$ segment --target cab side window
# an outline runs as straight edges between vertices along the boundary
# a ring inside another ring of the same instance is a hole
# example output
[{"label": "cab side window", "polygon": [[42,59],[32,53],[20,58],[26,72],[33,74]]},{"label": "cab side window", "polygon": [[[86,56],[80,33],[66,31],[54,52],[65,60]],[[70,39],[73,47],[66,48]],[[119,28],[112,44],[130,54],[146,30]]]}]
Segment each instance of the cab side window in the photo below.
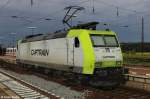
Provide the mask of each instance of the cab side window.
[{"label": "cab side window", "polygon": [[77,48],[81,45],[80,44],[79,40],[76,36],[74,42],[76,48]]}]

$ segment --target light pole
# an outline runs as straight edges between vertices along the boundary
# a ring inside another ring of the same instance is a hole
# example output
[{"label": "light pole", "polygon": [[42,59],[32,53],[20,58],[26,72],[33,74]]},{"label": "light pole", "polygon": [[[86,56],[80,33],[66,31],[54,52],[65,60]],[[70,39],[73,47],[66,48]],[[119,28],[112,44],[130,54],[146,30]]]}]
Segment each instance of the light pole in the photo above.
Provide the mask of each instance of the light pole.
[{"label": "light pole", "polygon": [[[15,37],[16,33],[12,33],[14,32],[10,33],[12,35],[13,43],[13,51],[14,51],[15,45]],[[13,57],[14,55],[14,54],[13,52]]]},{"label": "light pole", "polygon": [[143,56],[144,48],[144,17],[142,15],[142,24],[141,22],[142,26],[141,37],[141,52]]},{"label": "light pole", "polygon": [[0,46],[1,44],[1,48],[2,54],[1,54],[3,57],[3,37],[0,37],[1,42]]},{"label": "light pole", "polygon": [[26,28],[31,29],[32,36],[34,34],[34,30],[38,27],[28,27]]}]

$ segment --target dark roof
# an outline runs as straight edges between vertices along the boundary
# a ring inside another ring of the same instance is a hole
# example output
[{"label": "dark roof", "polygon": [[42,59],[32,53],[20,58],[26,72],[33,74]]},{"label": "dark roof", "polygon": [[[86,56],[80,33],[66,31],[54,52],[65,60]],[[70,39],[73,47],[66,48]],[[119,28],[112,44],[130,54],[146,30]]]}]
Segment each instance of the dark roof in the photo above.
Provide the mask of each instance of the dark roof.
[{"label": "dark roof", "polygon": [[100,23],[98,22],[87,22],[89,23],[79,24],[76,26],[74,26],[70,29],[91,29],[95,30],[97,25]]},{"label": "dark roof", "polygon": [[[40,34],[30,35],[25,37],[22,41],[22,43],[29,42],[38,41],[43,40],[54,39],[58,38],[62,38],[66,37],[67,33],[67,31],[65,30],[59,30],[54,33],[42,34]],[[90,22],[88,23],[82,24],[78,24],[78,25],[71,28],[72,29],[90,29],[95,30],[97,25],[100,23],[98,22]]]},{"label": "dark roof", "polygon": [[22,43],[30,42],[37,41],[46,40],[50,39],[63,38],[67,36],[67,32],[63,33],[59,32],[60,33],[54,33],[42,34],[30,35],[25,37],[22,41]]}]

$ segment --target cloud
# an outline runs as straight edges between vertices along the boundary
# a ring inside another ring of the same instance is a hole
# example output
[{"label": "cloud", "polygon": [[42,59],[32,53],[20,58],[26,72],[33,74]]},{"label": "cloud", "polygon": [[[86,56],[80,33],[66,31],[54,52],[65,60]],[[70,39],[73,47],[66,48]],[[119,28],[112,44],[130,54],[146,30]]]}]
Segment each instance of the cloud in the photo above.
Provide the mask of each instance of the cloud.
[{"label": "cloud", "polygon": [[[35,32],[38,33],[45,33],[57,30],[57,29],[64,28],[64,26],[62,23],[63,16],[65,15],[65,10],[63,9],[67,6],[72,5],[77,5],[85,7],[85,10],[79,13],[76,18],[73,19],[73,23],[76,24],[80,21],[84,22],[95,21],[111,23],[113,25],[109,27],[118,33],[119,36],[121,41],[140,41],[141,23],[141,16],[143,15],[145,19],[145,37],[146,41],[149,41],[149,25],[150,27],[149,20],[149,16],[147,16],[149,11],[150,1],[148,0],[94,0],[94,4],[95,12],[93,15],[92,9],[93,5],[92,0],[39,0],[34,0],[34,4],[31,8],[30,0],[12,0],[7,4],[6,5],[7,0],[0,0],[0,35],[4,36],[8,36],[9,32],[14,32],[18,33],[17,38],[18,39],[22,38],[23,36],[28,35],[30,34],[30,30],[26,28],[30,26],[34,26],[38,27]],[[21,17],[25,17],[25,19],[21,18],[16,19],[10,17],[15,15]],[[121,28],[119,27],[123,25],[129,25],[129,27],[127,28]],[[44,18],[49,18],[54,19],[48,21],[44,20]],[[117,11],[116,7],[120,8],[118,9],[119,16],[117,16]],[[29,23],[27,20],[33,21],[33,23]],[[136,10],[137,12],[133,12],[132,10]],[[101,25],[100,28],[98,29],[101,29]]]}]

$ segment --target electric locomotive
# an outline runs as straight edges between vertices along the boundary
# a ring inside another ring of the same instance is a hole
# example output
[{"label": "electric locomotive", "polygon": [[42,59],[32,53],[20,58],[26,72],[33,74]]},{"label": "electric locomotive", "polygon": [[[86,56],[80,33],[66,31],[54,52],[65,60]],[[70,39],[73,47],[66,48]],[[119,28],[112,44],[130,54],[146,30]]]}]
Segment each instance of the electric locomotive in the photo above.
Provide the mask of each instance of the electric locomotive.
[{"label": "electric locomotive", "polygon": [[61,33],[62,32],[56,33],[41,34],[29,36],[23,39],[18,41],[17,48],[17,63],[20,64],[25,64],[27,66],[42,67],[46,69],[59,71],[63,71],[64,73],[68,72],[73,74],[70,76],[75,76],[75,80],[81,81],[85,82],[94,86],[113,86],[118,85],[124,82],[123,71],[123,66],[122,68],[123,61],[121,49],[115,32],[108,30],[101,31],[97,30],[95,30],[95,25],[99,23],[96,22],[90,22],[92,23],[84,24],[80,25],[72,28],[68,31]]}]

